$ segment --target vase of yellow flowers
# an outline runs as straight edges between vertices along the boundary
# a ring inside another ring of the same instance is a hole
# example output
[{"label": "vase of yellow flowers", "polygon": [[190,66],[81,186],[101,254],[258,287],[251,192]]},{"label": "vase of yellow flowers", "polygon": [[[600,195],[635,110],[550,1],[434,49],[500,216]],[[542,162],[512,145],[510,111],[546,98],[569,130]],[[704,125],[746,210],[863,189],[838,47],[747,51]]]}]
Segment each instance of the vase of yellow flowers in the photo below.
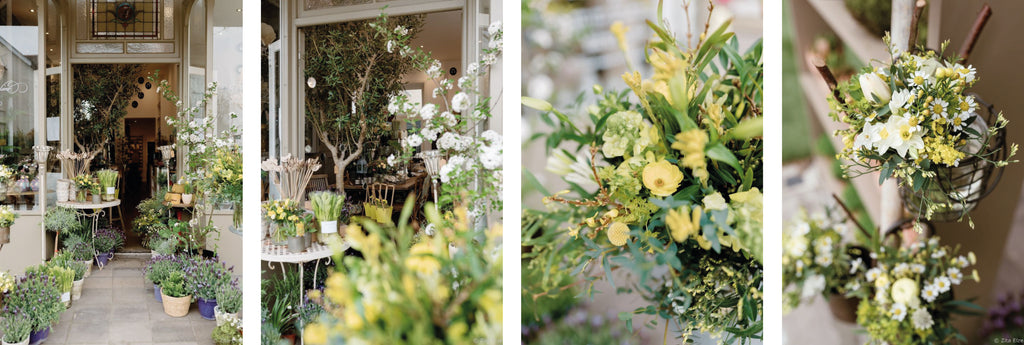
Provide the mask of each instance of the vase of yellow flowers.
[{"label": "vase of yellow flowers", "polygon": [[73,180],[77,191],[76,196],[76,201],[83,203],[87,201],[87,196],[89,192],[99,187],[90,174],[83,174],[75,177]]}]

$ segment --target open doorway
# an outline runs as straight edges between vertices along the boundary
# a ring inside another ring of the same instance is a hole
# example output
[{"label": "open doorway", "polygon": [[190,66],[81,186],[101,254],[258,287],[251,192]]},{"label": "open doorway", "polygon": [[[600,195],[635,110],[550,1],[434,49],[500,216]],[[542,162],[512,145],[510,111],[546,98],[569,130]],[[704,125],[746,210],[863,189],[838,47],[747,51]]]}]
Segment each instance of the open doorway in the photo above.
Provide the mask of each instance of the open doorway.
[{"label": "open doorway", "polygon": [[[178,64],[89,64],[75,66],[74,100],[75,114],[75,147],[81,151],[100,151],[93,163],[93,171],[104,169],[116,170],[120,173],[119,192],[120,205],[106,210],[109,215],[105,220],[112,226],[124,229],[126,240],[122,252],[149,252],[144,240],[131,229],[139,213],[137,207],[143,201],[153,196],[155,186],[166,184],[165,159],[157,148],[172,141],[173,129],[167,125],[166,118],[176,114],[176,106],[161,97],[158,80],[167,79],[170,85],[176,85]],[[99,86],[90,83],[96,74],[118,74],[111,77],[118,82],[104,81],[105,85]],[[156,81],[150,79],[155,75]]]}]

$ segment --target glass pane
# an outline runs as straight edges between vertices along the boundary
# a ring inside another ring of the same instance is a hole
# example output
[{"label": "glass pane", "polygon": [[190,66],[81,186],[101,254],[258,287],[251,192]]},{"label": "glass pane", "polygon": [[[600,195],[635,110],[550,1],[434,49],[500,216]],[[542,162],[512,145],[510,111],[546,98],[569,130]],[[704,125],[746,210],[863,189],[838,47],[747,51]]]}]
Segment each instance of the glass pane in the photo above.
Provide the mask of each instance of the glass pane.
[{"label": "glass pane", "polygon": [[189,59],[190,65],[196,67],[206,67],[206,26],[206,16],[205,1],[200,0],[195,3],[192,9],[189,19],[189,48],[190,46]]},{"label": "glass pane", "polygon": [[76,46],[76,51],[79,53],[124,53],[124,43],[77,43]]},{"label": "glass pane", "polygon": [[173,43],[132,43],[130,42],[126,44],[128,53],[174,53],[174,47]]},{"label": "glass pane", "polygon": [[22,25],[0,25],[0,96],[0,150],[5,155],[0,162],[0,203],[17,205],[15,209],[27,209],[34,206],[37,200],[33,185],[38,190],[38,169],[34,161],[34,121],[36,117],[36,73],[40,67],[37,58],[39,54],[39,27],[36,13],[14,9],[14,22]]},{"label": "glass pane", "polygon": [[217,83],[218,90],[215,101],[217,118],[217,128],[225,129],[233,125],[241,129],[241,117],[231,120],[230,113],[241,114],[242,106],[242,48],[242,14],[241,10],[242,4],[240,0],[217,0],[213,12],[217,14],[213,19],[213,49],[216,53],[212,55],[213,71],[213,81]]},{"label": "glass pane", "polygon": [[372,3],[374,2],[371,0],[305,0],[305,9],[308,10],[323,9],[327,8],[336,7],[356,5]]}]

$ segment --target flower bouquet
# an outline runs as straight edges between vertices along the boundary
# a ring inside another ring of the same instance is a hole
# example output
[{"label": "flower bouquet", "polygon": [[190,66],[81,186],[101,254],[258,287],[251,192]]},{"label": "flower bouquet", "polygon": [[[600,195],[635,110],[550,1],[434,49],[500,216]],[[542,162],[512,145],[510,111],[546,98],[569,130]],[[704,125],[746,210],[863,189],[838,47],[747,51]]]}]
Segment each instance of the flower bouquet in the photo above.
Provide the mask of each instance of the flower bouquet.
[{"label": "flower bouquet", "polygon": [[[545,217],[568,222],[567,236],[524,235],[523,245],[535,248],[523,259],[548,260],[534,267],[557,267],[544,273],[554,283],[564,275],[587,274],[586,283],[605,278],[620,291],[641,294],[646,304],[619,315],[631,329],[633,314],[655,315],[665,320],[664,327],[680,330],[684,341],[697,331],[723,336],[725,342],[760,338],[762,323],[762,188],[761,91],[762,67],[760,42],[741,54],[727,24],[702,33],[699,43],[686,50],[660,23],[649,25],[657,38],[647,46],[646,56],[655,73],[646,81],[639,72],[628,72],[622,76],[639,102],[631,101],[627,93],[605,92],[601,86],[593,87],[599,102],[587,108],[588,121],[573,120],[542,100],[524,98],[523,104],[554,116],[542,117],[557,131],[544,137],[549,150],[589,146],[589,158],[554,160],[549,169],[562,172],[571,188],[544,198],[551,210]],[[612,270],[625,269],[636,279],[628,283],[613,279]],[[617,23],[611,28],[625,48],[624,26]],[[526,170],[523,181],[536,180]],[[565,288],[547,285],[545,292]]]},{"label": "flower bouquet", "polygon": [[[448,77],[442,70],[442,63],[421,48],[410,48],[412,35],[401,27],[393,27],[388,24],[386,15],[382,14],[378,22],[371,24],[379,36],[388,41],[387,45],[397,54],[410,57],[416,69],[425,73],[438,87],[433,90],[432,97],[442,100],[441,106],[429,103],[419,104],[411,101],[403,94],[394,95],[387,108],[389,113],[404,116],[413,130],[402,141],[400,156],[391,155],[386,160],[389,165],[403,164],[409,161],[421,146],[434,144],[447,162],[439,168],[437,176],[442,184],[440,189],[444,195],[462,195],[462,198],[444,198],[437,201],[443,209],[461,199],[474,217],[501,210],[502,152],[502,135],[493,130],[480,131],[483,124],[492,117],[492,99],[482,91],[491,68],[501,57],[503,32],[501,22],[492,22],[483,34],[487,42],[478,60],[469,64],[460,78]],[[382,215],[378,219],[385,222],[389,217]]]},{"label": "flower bouquet", "polygon": [[9,167],[10,166],[4,165],[0,165],[0,192],[6,192],[11,184],[15,181],[16,176],[14,170]]},{"label": "flower bouquet", "polygon": [[5,244],[10,242],[10,228],[14,222],[19,216],[17,213],[15,213],[10,205],[0,205],[0,245]]},{"label": "flower bouquet", "polygon": [[115,200],[119,177],[119,172],[108,169],[97,171],[97,175],[102,193],[102,199],[105,201]]},{"label": "flower bouquet", "polygon": [[96,182],[93,176],[89,174],[82,174],[74,177],[73,181],[76,187],[77,191],[76,201],[81,202],[86,202],[86,199],[89,192],[93,192],[98,191],[100,185]]},{"label": "flower bouquet", "polygon": [[[351,245],[362,253],[362,259],[336,250],[334,258],[338,263],[327,277],[325,291],[310,291],[309,296],[323,306],[323,313],[304,327],[304,339],[307,344],[361,343],[374,344],[403,343],[436,344],[501,344],[502,312],[501,226],[497,226],[483,232],[472,230],[465,207],[443,216],[430,204],[423,208],[429,223],[440,229],[434,236],[416,236],[408,221],[413,212],[414,199],[408,198],[397,226],[393,224],[380,225],[367,219],[358,224],[350,224],[346,239]],[[341,246],[341,239],[335,237],[331,244],[335,249]]]},{"label": "flower bouquet", "polygon": [[324,234],[335,234],[338,230],[338,223],[339,217],[341,217],[345,207],[345,195],[329,192],[316,192],[308,194],[309,196],[315,217],[321,223],[320,231]]},{"label": "flower bouquet", "polygon": [[879,172],[879,184],[890,178],[898,178],[906,205],[920,216],[930,220],[934,217],[943,220],[962,219],[994,185],[988,185],[988,179],[995,169],[1016,161],[1009,160],[1017,151],[1016,143],[1006,149],[1004,129],[1008,121],[1001,114],[993,115],[977,97],[965,93],[976,81],[976,68],[943,58],[936,52],[898,52],[893,49],[892,64],[876,67],[865,67],[857,77],[839,85],[830,101],[833,119],[849,125],[847,129],[837,131],[836,135],[842,137],[845,146],[837,156],[848,161],[844,167],[847,175],[854,177],[873,172]]},{"label": "flower bouquet", "polygon": [[[309,222],[310,218],[298,204],[298,203],[289,199],[282,199],[267,202],[262,205],[265,212],[265,217],[276,225],[277,229],[271,235],[276,243],[281,243],[292,237],[304,235],[304,225]],[[303,233],[298,233],[301,226]]]},{"label": "flower bouquet", "polygon": [[965,270],[976,262],[972,251],[965,256],[959,254],[959,247],[954,248],[940,244],[936,236],[925,242],[917,242],[905,247],[896,248],[884,246],[871,256],[877,261],[875,267],[868,269],[857,282],[860,290],[850,292],[863,298],[857,310],[857,321],[867,332],[874,342],[892,344],[949,343],[955,340],[966,342],[965,338],[952,326],[951,314],[960,313],[965,314],[980,311],[980,307],[965,301],[953,300],[952,287],[965,281],[968,277],[976,281],[980,280],[977,271],[973,270],[970,276],[965,275]]},{"label": "flower bouquet", "polygon": [[242,164],[241,149],[236,145],[229,145],[217,148],[203,184],[207,186],[209,191],[216,194],[220,199],[234,204],[233,225],[238,228],[241,224],[242,208],[241,204],[242,198]]},{"label": "flower bouquet", "polygon": [[819,295],[827,296],[834,315],[841,320],[852,323],[856,321],[855,311],[857,306],[857,300],[845,296],[848,292],[860,290],[858,275],[862,275],[872,262],[867,248],[848,243],[844,239],[849,229],[844,218],[836,219],[829,213],[809,215],[802,211],[793,222],[783,232],[783,262],[784,311],[788,311]]}]

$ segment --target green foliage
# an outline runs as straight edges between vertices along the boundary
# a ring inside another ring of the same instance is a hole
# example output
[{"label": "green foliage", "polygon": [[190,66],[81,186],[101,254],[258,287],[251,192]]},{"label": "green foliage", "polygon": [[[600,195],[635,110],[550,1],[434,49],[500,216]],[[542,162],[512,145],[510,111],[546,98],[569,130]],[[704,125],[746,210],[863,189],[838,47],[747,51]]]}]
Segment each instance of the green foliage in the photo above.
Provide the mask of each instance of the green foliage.
[{"label": "green foliage", "polygon": [[214,343],[218,345],[242,345],[242,326],[240,320],[231,317],[231,319],[216,327],[213,331],[211,336]]},{"label": "green foliage", "polygon": [[213,259],[205,259],[198,257],[185,260],[185,271],[188,276],[186,283],[186,287],[195,297],[207,300],[215,300],[219,289],[224,286],[231,284],[231,272],[224,264]]},{"label": "green foliage", "polygon": [[74,235],[74,234],[65,238],[63,241],[65,247],[64,251],[69,253],[73,259],[78,261],[93,260],[95,252],[93,244],[82,235]]},{"label": "green foliage", "polygon": [[97,252],[102,253],[110,253],[123,246],[125,239],[123,232],[115,228],[100,228],[96,230],[93,240],[93,244]]},{"label": "green foliage", "polygon": [[74,78],[74,107],[75,143],[81,153],[102,149],[122,135],[123,120],[135,95],[142,91],[136,80],[144,70],[141,64],[74,64],[73,68]]},{"label": "green foliage", "polygon": [[240,312],[242,305],[242,297],[243,297],[241,289],[231,284],[227,284],[220,287],[217,292],[216,297],[217,302],[222,312],[230,314]]},{"label": "green foliage", "polygon": [[[120,176],[118,171],[107,169],[102,169],[104,170],[99,170],[96,174],[100,184],[101,188],[117,187],[118,178]],[[105,189],[103,192],[105,193]]]},{"label": "green foliage", "polygon": [[166,277],[161,284],[161,290],[163,294],[172,297],[181,297],[190,296],[189,292],[186,290],[185,283],[186,280],[183,273],[179,271],[169,273],[171,274]]},{"label": "green foliage", "polygon": [[6,318],[16,314],[25,315],[31,320],[32,331],[41,331],[58,320],[65,307],[61,300],[61,293],[55,278],[45,275],[42,268],[38,267],[32,270],[26,269],[26,276],[20,279],[15,288],[4,297],[4,308],[1,316]]},{"label": "green foliage", "polygon": [[365,143],[379,140],[386,143],[389,137],[391,118],[386,109],[391,96],[403,90],[403,76],[412,70],[411,60],[404,54],[389,51],[386,43],[369,24],[376,23],[403,26],[414,35],[422,29],[423,16],[405,16],[388,18],[383,16],[371,21],[357,21],[308,27],[304,29],[305,37],[305,75],[309,77],[315,87],[305,88],[306,117],[320,140],[330,151],[338,170],[336,183],[341,185],[344,179],[346,166],[361,154]]},{"label": "green foliage", "polygon": [[43,219],[44,227],[47,231],[57,232],[64,236],[75,234],[78,235],[84,235],[84,228],[78,217],[77,210],[71,208],[57,206],[48,209]]},{"label": "green foliage", "polygon": [[892,0],[845,0],[846,7],[850,10],[851,15],[863,24],[868,31],[879,37],[883,36],[889,31],[891,23],[891,18]]},{"label": "green foliage", "polygon": [[[564,318],[539,330],[534,341],[527,343],[538,345],[557,345],[572,344],[605,345],[637,344],[641,343],[640,339],[635,339],[629,330],[615,320],[611,320],[599,315],[590,315],[581,310],[576,310]],[[534,337],[533,333],[528,336]]]},{"label": "green foliage", "polygon": [[322,222],[329,221],[337,221],[343,210],[345,203],[345,195],[331,192],[316,192],[308,194],[311,201],[314,213],[318,221]]},{"label": "green foliage", "polygon": [[145,278],[149,281],[157,285],[161,285],[166,280],[175,272],[183,272],[184,266],[183,260],[179,257],[171,255],[163,255],[152,258],[148,263],[144,271]]},{"label": "green foliage", "polygon": [[28,339],[32,330],[32,322],[29,316],[23,314],[6,316],[3,320],[0,320],[0,333],[3,333],[2,341],[11,344],[15,344]]}]

